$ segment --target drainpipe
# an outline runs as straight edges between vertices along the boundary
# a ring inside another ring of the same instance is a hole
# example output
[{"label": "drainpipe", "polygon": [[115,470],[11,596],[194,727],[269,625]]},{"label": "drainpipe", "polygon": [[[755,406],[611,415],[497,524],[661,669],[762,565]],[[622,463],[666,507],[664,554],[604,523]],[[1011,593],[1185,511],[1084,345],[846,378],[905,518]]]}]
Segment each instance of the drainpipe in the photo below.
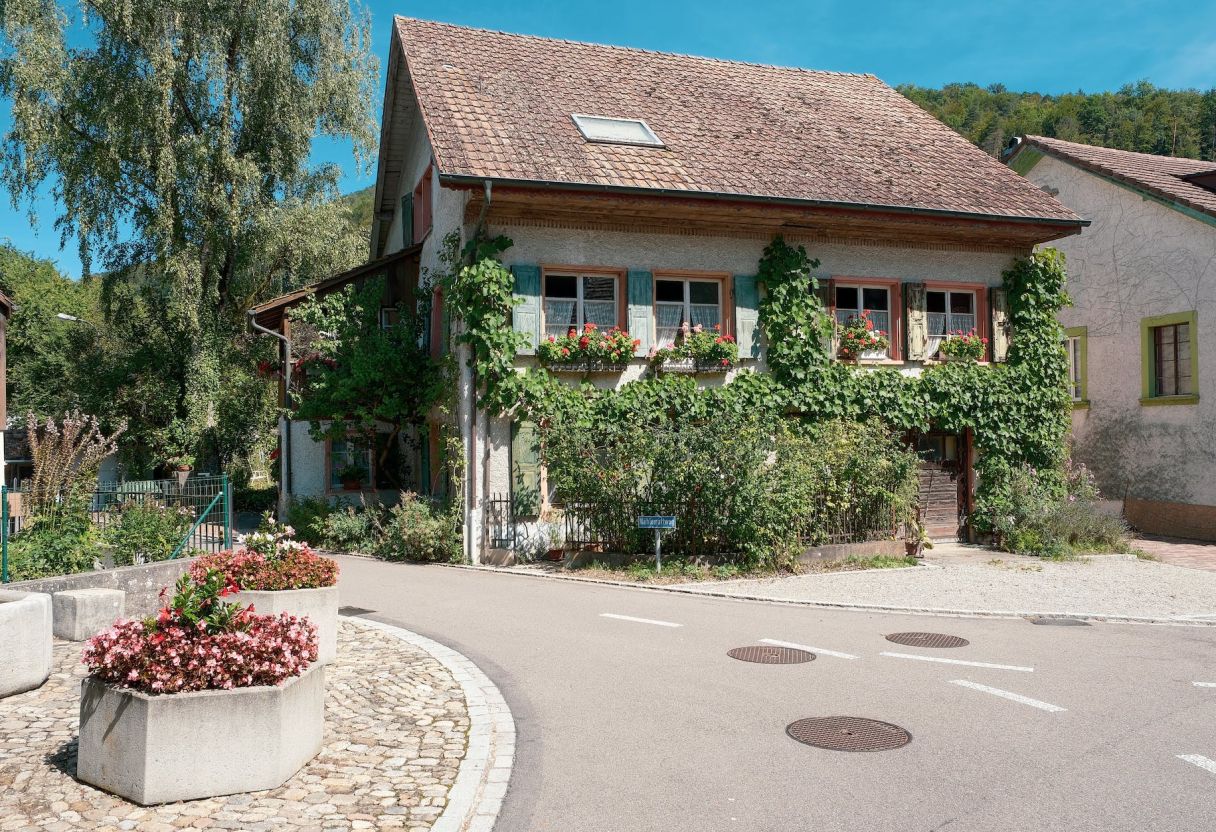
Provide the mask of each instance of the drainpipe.
[{"label": "drainpipe", "polygon": [[[291,423],[284,412],[279,415],[280,447],[280,488],[278,514],[280,521],[285,521],[288,502],[292,488]],[[290,339],[281,333],[266,328],[257,323],[254,310],[248,310],[247,314],[250,327],[258,332],[272,336],[280,341],[283,358],[284,388],[284,411],[287,409],[291,393],[291,363],[292,345]]]}]

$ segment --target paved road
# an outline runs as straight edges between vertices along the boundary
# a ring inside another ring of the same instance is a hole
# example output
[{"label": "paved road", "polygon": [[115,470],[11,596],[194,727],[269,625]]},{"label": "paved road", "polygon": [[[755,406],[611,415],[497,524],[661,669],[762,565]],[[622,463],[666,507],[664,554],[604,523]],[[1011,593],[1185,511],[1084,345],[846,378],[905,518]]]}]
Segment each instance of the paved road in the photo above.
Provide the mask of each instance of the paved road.
[{"label": "paved road", "polygon": [[[1216,628],[1097,624],[1087,627],[1036,626],[1022,620],[939,618],[831,611],[661,593],[473,571],[342,558],[341,603],[373,609],[371,617],[405,626],[465,652],[500,686],[516,717],[519,742],[514,774],[498,827],[499,832],[629,832],[641,830],[816,830],[989,832],[1211,830],[1216,826],[1216,690],[1194,682],[1216,682]],[[784,735],[785,725],[804,716],[859,715],[899,724],[914,736],[903,749],[877,753],[843,753],[803,746]],[[797,665],[750,665],[727,657],[726,650],[767,638],[844,653]],[[971,645],[948,650],[898,646],[883,639],[886,633],[926,630],[964,636]],[[885,652],[1018,667],[1032,671],[887,657]],[[606,617],[604,613],[679,624],[672,626]],[[958,681],[1028,698],[1032,703],[1011,699]]]}]

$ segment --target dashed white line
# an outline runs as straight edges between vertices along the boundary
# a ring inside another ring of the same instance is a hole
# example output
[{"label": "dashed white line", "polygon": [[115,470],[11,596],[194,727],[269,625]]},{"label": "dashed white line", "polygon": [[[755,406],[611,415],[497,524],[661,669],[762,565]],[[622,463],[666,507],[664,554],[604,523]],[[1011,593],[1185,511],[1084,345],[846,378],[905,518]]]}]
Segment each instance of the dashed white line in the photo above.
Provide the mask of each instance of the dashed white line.
[{"label": "dashed white line", "polygon": [[1193,754],[1187,755],[1176,755],[1178,759],[1188,762],[1213,774],[1216,774],[1216,761],[1201,755]]},{"label": "dashed white line", "polygon": [[773,639],[764,638],[759,640],[762,643],[789,648],[802,650],[820,655],[825,655],[845,659],[857,659],[859,656],[841,652]]},{"label": "dashed white line", "polygon": [[1033,672],[1033,667],[1018,666],[970,661],[929,656],[892,652],[883,652],[879,655],[908,659],[956,665],[994,669],[999,669],[1026,672]]},{"label": "dashed white line", "polygon": [[638,623],[642,623],[673,628],[677,628],[682,626],[682,624],[658,620],[608,613],[601,613],[601,617]]},{"label": "dashed white line", "polygon": [[1199,682],[1197,681],[1192,684],[1197,687],[1212,688],[1216,688],[1216,682]]},{"label": "dashed white line", "polygon": [[1065,708],[1011,692],[964,680],[951,680],[950,683],[986,693],[1050,712],[1065,712]]}]

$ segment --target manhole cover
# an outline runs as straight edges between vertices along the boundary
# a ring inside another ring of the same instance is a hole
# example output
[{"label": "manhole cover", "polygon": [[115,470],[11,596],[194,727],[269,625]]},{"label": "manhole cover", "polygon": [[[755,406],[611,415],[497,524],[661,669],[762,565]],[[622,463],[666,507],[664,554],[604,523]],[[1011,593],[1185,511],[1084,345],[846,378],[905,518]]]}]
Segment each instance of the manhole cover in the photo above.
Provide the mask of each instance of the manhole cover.
[{"label": "manhole cover", "polygon": [[955,648],[969,645],[969,640],[959,637],[945,634],[916,632],[906,632],[886,635],[887,640],[898,644],[931,648]]},{"label": "manhole cover", "polygon": [[1030,617],[1026,618],[1030,623],[1038,625],[1059,626],[1090,626],[1089,622],[1073,618]]},{"label": "manhole cover", "polygon": [[735,659],[748,662],[771,664],[788,664],[808,662],[816,658],[814,654],[804,650],[786,647],[766,645],[762,646],[751,646],[736,648],[728,651],[727,655]]},{"label": "manhole cover", "polygon": [[363,615],[375,612],[374,610],[353,606],[343,606],[338,609],[338,614],[345,616],[356,616]]},{"label": "manhole cover", "polygon": [[893,750],[908,744],[912,736],[905,730],[896,725],[872,719],[842,716],[819,718],[808,718],[796,721],[787,726],[786,734],[796,741],[819,748],[841,751],[863,752]]}]

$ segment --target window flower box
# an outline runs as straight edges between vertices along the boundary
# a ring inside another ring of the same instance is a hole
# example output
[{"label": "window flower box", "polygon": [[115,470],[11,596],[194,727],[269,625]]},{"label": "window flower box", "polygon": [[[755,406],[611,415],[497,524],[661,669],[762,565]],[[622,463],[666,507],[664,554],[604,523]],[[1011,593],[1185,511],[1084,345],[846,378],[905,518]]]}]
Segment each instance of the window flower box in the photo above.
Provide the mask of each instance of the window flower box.
[{"label": "window flower box", "polygon": [[551,335],[538,346],[537,354],[541,364],[552,370],[562,372],[620,372],[627,366],[640,342],[630,337],[628,333],[615,327],[605,332],[598,329],[594,323],[587,322],[581,333],[572,327],[562,336]]},{"label": "window flower box", "polygon": [[988,338],[981,338],[973,329],[967,332],[957,330],[948,334],[939,347],[938,352],[938,359],[944,362],[956,362],[969,363],[981,360],[987,348]]},{"label": "window flower box", "polygon": [[676,341],[662,348],[652,348],[647,358],[656,372],[685,373],[720,373],[729,371],[738,361],[738,346],[733,337],[721,334],[719,325],[715,325],[712,330],[705,329],[699,325],[691,327],[684,323],[676,337]]},{"label": "window flower box", "polygon": [[858,315],[849,317],[840,329],[839,335],[838,358],[845,360],[882,360],[887,358],[890,343],[884,331],[876,328],[867,310],[862,310]]},{"label": "window flower box", "polygon": [[240,548],[200,557],[190,568],[197,579],[212,568],[225,575],[240,590],[232,594],[230,600],[243,606],[251,605],[256,613],[277,615],[284,613],[311,621],[317,630],[319,664],[329,664],[336,656],[339,596],[337,586],[338,568],[335,561],[319,556],[306,545],[293,540],[294,530],[287,526],[274,526],[268,530],[256,532],[239,539]]}]

